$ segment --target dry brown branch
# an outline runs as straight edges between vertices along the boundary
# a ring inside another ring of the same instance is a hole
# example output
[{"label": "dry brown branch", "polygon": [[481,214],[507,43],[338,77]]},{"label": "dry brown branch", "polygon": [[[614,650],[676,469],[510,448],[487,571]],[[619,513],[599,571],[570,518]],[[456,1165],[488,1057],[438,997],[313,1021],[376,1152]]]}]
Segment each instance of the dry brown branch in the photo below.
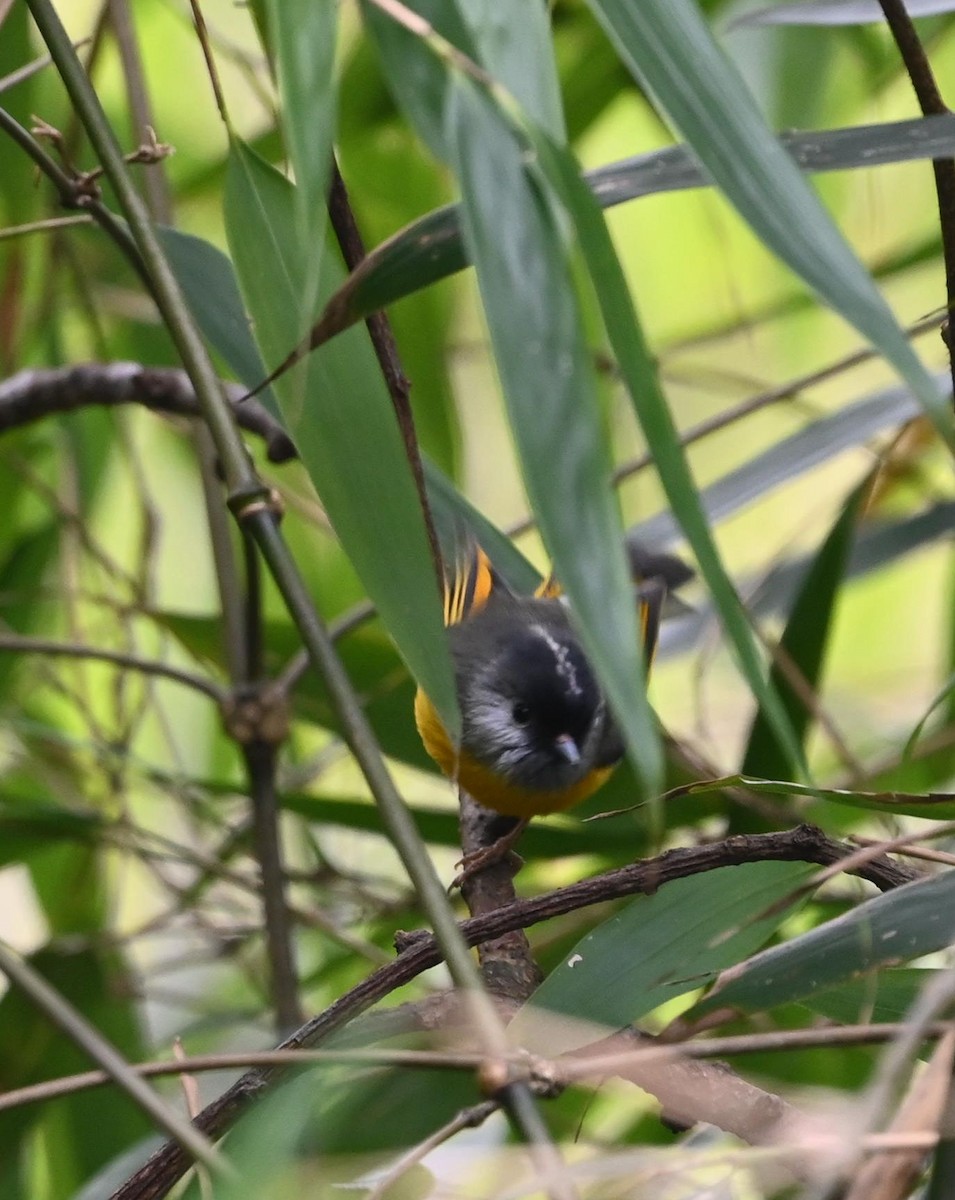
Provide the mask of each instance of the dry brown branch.
[{"label": "dry brown branch", "polygon": [[[819,829],[806,825],[780,833],[739,836],[709,845],[669,851],[659,857],[613,871],[461,923],[461,931],[470,945],[592,904],[640,893],[651,894],[666,882],[721,867],[755,861],[804,861],[828,865],[848,856],[850,848],[825,836]],[[432,935],[422,932],[402,938],[400,955],[394,964],[380,968],[282,1043],[283,1050],[314,1046],[370,1008],[376,1002],[440,961],[440,954]],[[202,1112],[196,1123],[208,1136],[220,1137],[255,1100],[279,1080],[280,1068],[250,1071]],[[164,1195],[191,1165],[179,1148],[170,1142],[157,1151],[144,1166],[113,1194],[112,1200],[153,1200]],[[884,891],[912,881],[913,873],[884,858],[859,865],[856,872]]]},{"label": "dry brown branch", "polygon": [[[160,413],[199,419],[201,415],[192,387],[184,371],[172,368],[149,368],[130,362],[82,364],[60,369],[28,369],[0,382],[0,433],[31,424],[42,418],[94,405],[112,406],[138,404]],[[225,382],[223,387],[237,422],[244,430],[263,438],[270,461],[278,464],[296,457],[294,444],[276,419],[257,401],[240,401],[245,389]]]}]

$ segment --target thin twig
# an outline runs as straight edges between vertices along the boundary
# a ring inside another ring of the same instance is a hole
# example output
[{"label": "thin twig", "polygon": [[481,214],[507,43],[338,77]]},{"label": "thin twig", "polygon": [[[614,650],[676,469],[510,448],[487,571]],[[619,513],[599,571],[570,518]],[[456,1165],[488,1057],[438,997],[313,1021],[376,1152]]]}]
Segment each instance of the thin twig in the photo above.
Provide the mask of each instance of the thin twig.
[{"label": "thin twig", "polygon": [[394,1184],[408,1171],[417,1165],[431,1152],[465,1129],[479,1127],[500,1108],[496,1101],[485,1101],[476,1105],[463,1109],[447,1122],[399,1157],[374,1184],[363,1200],[383,1200]]},{"label": "thin twig", "polygon": [[[52,64],[52,60],[49,55],[44,55],[0,77],[0,94],[24,82]],[[79,50],[88,45],[91,39],[87,37],[74,42],[74,48]],[[0,22],[5,14],[0,11]],[[0,10],[4,5],[0,4]]]},{"label": "thin twig", "polygon": [[[383,310],[366,317],[366,325],[394,410],[417,493],[431,553],[439,590],[443,589],[442,555],[429,503],[413,413],[409,400],[410,384],[403,370],[389,319]],[[365,248],[337,162],[333,159],[328,205],[330,220],[348,270],[353,271],[365,257]]]},{"label": "thin twig", "polygon": [[201,47],[215,101],[221,120],[227,129],[231,128],[228,112],[210,40],[206,23],[198,0],[190,0],[190,6],[197,37]]},{"label": "thin twig", "polygon": [[30,133],[5,109],[0,108],[0,130],[8,134],[27,154],[56,187],[62,205],[67,208],[84,210],[106,232],[125,256],[143,283],[149,288],[149,278],[135,244],[127,229],[100,199],[97,192],[79,184],[67,174]]},{"label": "thin twig", "polygon": [[[129,0],[109,0],[109,17],[119,54],[135,139],[142,142],[150,138],[156,125],[153,115],[139,48],[131,15]],[[161,161],[157,160],[154,169],[145,172],[143,181],[146,200],[154,220],[170,226],[173,221],[172,201],[166,176]]]},{"label": "thin twig", "polygon": [[[670,1043],[637,1033],[647,1041],[634,1050],[602,1053],[599,1047],[585,1047],[571,1055],[549,1059],[515,1050],[508,1060],[534,1080],[538,1078],[552,1088],[612,1075],[652,1062],[671,1063],[687,1059],[699,1061],[822,1048],[878,1045],[893,1041],[909,1028],[903,1021],[872,1024],[838,1025],[761,1032]],[[189,1055],[177,1053],[174,1060],[127,1064],[132,1072],[149,1079],[188,1072],[195,1074],[255,1067],[292,1067],[329,1064],[345,1064],[385,1067],[419,1067],[433,1070],[472,1071],[482,1063],[482,1054],[472,1050],[406,1050],[373,1048],[283,1049]],[[28,1085],[0,1094],[0,1112],[110,1084],[113,1078],[104,1070],[92,1070]],[[920,1034],[927,1042],[943,1038],[955,1028],[952,1021],[938,1020],[921,1027]]]},{"label": "thin twig", "polygon": [[[880,4],[915,92],[923,115],[943,115],[949,112],[940,92],[927,56],[903,0],[880,0]],[[955,319],[955,158],[933,159],[933,165],[946,279],[947,321],[942,335],[948,349],[955,399],[955,342],[953,338],[952,324]]]},{"label": "thin twig", "polygon": [[153,659],[145,659],[133,654],[79,643],[70,643],[23,635],[0,632],[0,651],[24,655],[33,654],[49,657],[62,657],[98,661],[156,677],[169,679],[203,693],[219,704],[224,701],[226,694],[225,689],[207,678]]},{"label": "thin twig", "polygon": [[[903,856],[940,864],[952,867],[955,866],[955,854],[926,847],[908,845],[893,847],[893,852],[897,852]],[[876,839],[862,837],[858,835],[850,835],[848,840],[855,845],[883,849],[883,843]]]},{"label": "thin twig", "polygon": [[47,218],[25,223],[20,225],[8,226],[0,231],[0,241],[11,240],[36,233],[55,232],[66,228],[78,226],[89,226],[92,222],[92,218],[85,215],[77,215],[64,217]]},{"label": "thin twig", "polygon": [[[556,1074],[563,1084],[606,1075],[651,1061],[675,1061],[685,1058],[701,1060],[837,1046],[842,1047],[885,1044],[894,1040],[909,1028],[905,1021],[888,1023],[825,1026],[791,1030],[777,1030],[680,1042],[670,1042],[650,1039],[636,1050],[621,1052],[618,1047],[609,1053],[594,1052],[590,1047],[556,1061]],[[921,1033],[927,1041],[944,1037],[955,1027],[951,1021],[937,1020],[923,1027]]]}]

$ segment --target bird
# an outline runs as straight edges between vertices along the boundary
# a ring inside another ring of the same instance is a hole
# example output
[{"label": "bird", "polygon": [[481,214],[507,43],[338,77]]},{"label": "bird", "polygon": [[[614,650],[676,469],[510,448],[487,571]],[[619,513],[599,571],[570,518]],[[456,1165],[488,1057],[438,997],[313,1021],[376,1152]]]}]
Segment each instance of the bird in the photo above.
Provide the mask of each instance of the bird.
[{"label": "bird", "polygon": [[[610,777],[626,752],[624,742],[572,621],[558,582],[551,575],[529,596],[514,592],[493,566],[486,552],[470,537],[459,548],[444,589],[444,620],[447,627],[462,724],[459,742],[450,737],[428,695],[419,687],[415,700],[415,719],[424,747],[443,773],[482,806],[518,821],[507,835],[508,849],[531,817],[566,810],[590,796]],[[653,656],[666,589],[685,581],[693,572],[670,555],[650,554],[641,548],[633,549],[631,558],[637,578],[637,610],[642,641],[648,665]]]}]

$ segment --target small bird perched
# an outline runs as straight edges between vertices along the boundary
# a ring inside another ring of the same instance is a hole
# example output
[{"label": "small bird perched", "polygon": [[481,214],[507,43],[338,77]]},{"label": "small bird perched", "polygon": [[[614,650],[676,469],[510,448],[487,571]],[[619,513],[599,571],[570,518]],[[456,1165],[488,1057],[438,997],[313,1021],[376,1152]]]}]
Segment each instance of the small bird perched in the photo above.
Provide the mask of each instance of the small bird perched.
[{"label": "small bird perched", "polygon": [[[554,581],[546,580],[532,596],[516,595],[495,571],[483,550],[473,541],[465,547],[445,590],[444,613],[449,636],[462,721],[461,745],[453,744],[428,696],[419,689],[415,703],[416,723],[426,749],[445,774],[480,804],[499,813],[521,819],[517,833],[533,815],[562,811],[587,798],[607,780],[624,755],[624,744]],[[692,573],[678,560],[637,550],[634,565],[641,578],[637,592],[643,647],[649,664],[656,643],[660,614],[668,583],[683,583]]]}]

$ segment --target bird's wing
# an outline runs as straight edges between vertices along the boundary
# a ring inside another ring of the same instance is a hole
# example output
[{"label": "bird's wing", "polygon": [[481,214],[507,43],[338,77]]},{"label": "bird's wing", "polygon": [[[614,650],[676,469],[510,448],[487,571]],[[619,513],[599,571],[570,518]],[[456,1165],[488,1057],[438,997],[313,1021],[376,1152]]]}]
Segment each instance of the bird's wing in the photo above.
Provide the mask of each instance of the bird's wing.
[{"label": "bird's wing", "polygon": [[474,615],[486,606],[496,588],[503,586],[487,555],[476,541],[471,540],[459,548],[453,566],[453,572],[445,582],[444,603],[444,618],[446,626],[455,625]]}]

